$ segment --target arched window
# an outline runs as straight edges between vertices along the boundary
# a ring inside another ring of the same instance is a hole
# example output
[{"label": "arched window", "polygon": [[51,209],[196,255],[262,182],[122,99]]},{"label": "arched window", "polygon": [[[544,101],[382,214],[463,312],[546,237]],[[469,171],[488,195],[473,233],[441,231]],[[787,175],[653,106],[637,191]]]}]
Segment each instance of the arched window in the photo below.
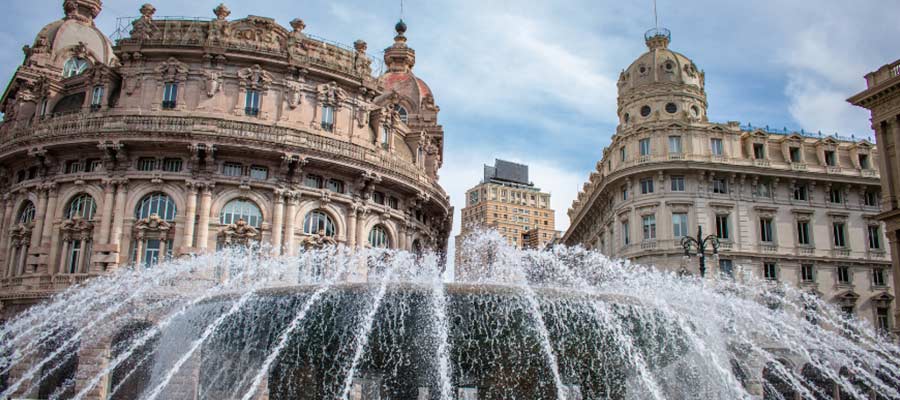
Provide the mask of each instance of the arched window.
[{"label": "arched window", "polygon": [[93,220],[96,209],[96,204],[92,196],[86,193],[82,193],[71,200],[65,211],[65,219],[72,219],[76,216],[89,221]]},{"label": "arched window", "polygon": [[260,208],[252,201],[245,199],[236,199],[231,201],[224,206],[220,215],[220,223],[226,225],[233,224],[242,219],[249,225],[259,229],[262,221],[262,214]]},{"label": "arched window", "polygon": [[85,71],[89,66],[88,61],[82,58],[77,57],[73,57],[68,60],[64,63],[63,77],[68,78],[74,76],[79,75]]},{"label": "arched window", "polygon": [[401,105],[397,105],[396,109],[399,115],[401,121],[405,122],[403,123],[408,123],[408,113],[406,109],[402,106]]},{"label": "arched window", "polygon": [[27,224],[33,221],[35,214],[36,210],[34,204],[30,201],[26,201],[21,210],[17,219],[18,224]]},{"label": "arched window", "polygon": [[332,237],[336,234],[335,226],[334,222],[328,214],[321,210],[314,210],[307,214],[304,219],[304,228],[303,232],[306,234],[317,234],[321,231],[324,231],[325,236]]},{"label": "arched window", "polygon": [[370,230],[368,239],[371,246],[377,248],[386,248],[390,247],[390,242],[388,234],[385,228],[381,225],[376,225]]},{"label": "arched window", "polygon": [[[175,220],[177,213],[176,206],[173,200],[165,193],[157,192],[145,196],[138,204],[135,211],[136,222],[134,228],[135,240],[132,247],[131,260],[147,267],[152,266],[173,255],[173,244],[174,225],[168,223]],[[148,221],[154,214],[164,223]]]},{"label": "arched window", "polygon": [[144,197],[137,206],[135,213],[135,217],[140,220],[149,218],[151,215],[155,214],[165,221],[174,221],[176,214],[176,207],[174,202],[166,193],[154,193]]}]

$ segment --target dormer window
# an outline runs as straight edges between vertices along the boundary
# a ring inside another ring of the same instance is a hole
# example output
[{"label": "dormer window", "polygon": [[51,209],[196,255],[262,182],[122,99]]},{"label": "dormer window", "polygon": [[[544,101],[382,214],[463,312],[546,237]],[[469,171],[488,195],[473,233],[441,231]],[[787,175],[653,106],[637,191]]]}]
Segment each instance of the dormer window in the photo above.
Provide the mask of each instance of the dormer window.
[{"label": "dormer window", "polygon": [[800,163],[801,161],[800,147],[790,147],[790,161],[793,163]]},{"label": "dormer window", "polygon": [[334,128],[334,110],[333,106],[325,105],[322,109],[321,128],[326,131],[333,132]]},{"label": "dormer window", "polygon": [[858,156],[859,164],[861,169],[870,169],[870,167],[869,158],[867,154],[859,154]]},{"label": "dormer window", "polygon": [[82,58],[77,57],[73,57],[66,61],[64,65],[63,72],[63,78],[67,78],[78,75],[82,74],[89,66],[88,61]]},{"label": "dormer window", "polygon": [[245,115],[252,116],[258,116],[260,107],[260,92],[257,90],[247,90],[246,94],[245,105]]},{"label": "dormer window", "polygon": [[90,105],[91,111],[96,111],[100,109],[102,104],[104,93],[104,86],[95,86],[92,91],[91,101]]},{"label": "dormer window", "polygon": [[765,145],[761,143],[754,143],[753,146],[754,159],[761,160],[765,159]]},{"label": "dormer window", "polygon": [[178,88],[178,84],[175,82],[169,82],[165,84],[164,90],[164,94],[162,104],[162,109],[173,109],[176,107],[176,103]]},{"label": "dormer window", "polygon": [[825,160],[826,165],[831,167],[836,166],[836,159],[835,152],[830,150],[828,150],[824,152]]}]

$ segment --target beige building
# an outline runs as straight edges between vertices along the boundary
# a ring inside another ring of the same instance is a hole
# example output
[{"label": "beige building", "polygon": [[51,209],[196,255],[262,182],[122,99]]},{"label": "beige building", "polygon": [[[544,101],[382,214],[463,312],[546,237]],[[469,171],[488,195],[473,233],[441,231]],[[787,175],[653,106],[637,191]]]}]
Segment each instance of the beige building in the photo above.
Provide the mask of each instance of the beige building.
[{"label": "beige building", "polygon": [[445,249],[453,213],[447,195],[437,182],[442,161],[443,133],[435,100],[427,84],[414,74],[415,51],[407,46],[406,25],[398,22],[393,44],[384,51],[384,63],[367,55],[367,44],[360,40],[349,47],[304,34],[305,22],[295,18],[287,29],[268,17],[231,18],[224,4],[214,9],[214,18],[156,18],[153,5],[144,4],[128,35],[112,43],[93,23],[102,6],[100,0],[65,0],[65,17],[44,27],[36,36],[0,101],[4,117],[0,130],[0,185],[3,193],[0,220],[0,315],[7,317],[68,286],[134,262],[150,267],[168,257],[259,241],[290,255],[302,247],[333,243],[424,251]]},{"label": "beige building", "polygon": [[877,149],[866,140],[741,125],[737,122],[717,123],[708,121],[704,74],[688,57],[668,49],[669,31],[647,33],[647,50],[618,77],[618,113],[620,121],[615,134],[568,213],[572,222],[562,241],[569,245],[582,244],[611,256],[673,270],[685,269],[697,274],[697,258],[685,261],[681,238],[696,235],[698,226],[721,241],[719,260],[708,258],[707,269],[713,274],[735,274],[739,269],[765,279],[793,284],[840,305],[846,313],[868,319],[885,332],[894,328],[892,284],[896,271],[891,272],[890,251],[880,212],[883,202],[894,198],[882,191],[878,166],[884,164]]},{"label": "beige building", "polygon": [[[876,143],[883,155],[879,159],[880,164],[882,188],[882,213],[875,217],[885,223],[893,261],[893,270],[895,297],[900,286],[900,59],[864,76],[867,86],[866,90],[847,100],[853,104],[871,110],[872,127],[876,135]],[[900,320],[900,307],[895,312],[895,321]]]},{"label": "beige building", "polygon": [[483,181],[466,192],[466,205],[461,211],[461,230],[456,239],[458,243],[475,229],[487,227],[496,230],[512,245],[518,248],[528,247],[539,248],[556,238],[554,210],[550,209],[550,194],[543,192],[528,179],[528,166],[495,159],[495,166],[485,165]]}]

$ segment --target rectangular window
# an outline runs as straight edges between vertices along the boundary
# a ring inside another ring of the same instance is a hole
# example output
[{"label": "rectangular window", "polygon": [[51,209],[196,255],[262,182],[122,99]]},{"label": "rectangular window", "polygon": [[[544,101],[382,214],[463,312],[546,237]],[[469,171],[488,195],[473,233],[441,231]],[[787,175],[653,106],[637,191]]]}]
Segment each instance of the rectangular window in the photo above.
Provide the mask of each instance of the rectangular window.
[{"label": "rectangular window", "polygon": [[138,159],[137,169],[140,171],[152,171],[156,169],[156,165],[157,161],[155,158],[146,157],[142,157]]},{"label": "rectangular window", "polygon": [[334,107],[325,104],[322,108],[321,128],[326,131],[333,132],[334,128]]},{"label": "rectangular window", "polygon": [[805,245],[811,245],[810,226],[809,221],[797,221],[798,244]]},{"label": "rectangular window", "polygon": [[720,214],[716,216],[716,234],[719,239],[723,239],[725,240],[730,239],[729,214]]},{"label": "rectangular window", "polygon": [[48,99],[44,98],[41,102],[39,116],[42,118],[46,116],[48,111],[48,106],[49,102]]},{"label": "rectangular window", "polygon": [[473,191],[469,193],[469,203],[470,205],[475,204],[477,204],[479,200],[479,192],[477,191]]},{"label": "rectangular window", "polygon": [[245,105],[245,114],[249,116],[258,116],[259,112],[260,102],[260,92],[257,90],[247,90],[246,94]]},{"label": "rectangular window", "polygon": [[887,333],[891,331],[890,322],[890,311],[888,307],[876,307],[876,326],[879,331]]},{"label": "rectangular window", "polygon": [[95,111],[100,109],[103,99],[104,93],[104,86],[95,86],[92,91],[91,102],[91,111]]},{"label": "rectangular window", "polygon": [[793,196],[794,200],[803,201],[808,201],[808,184],[797,184],[794,188]]},{"label": "rectangular window", "polygon": [[754,143],[753,146],[754,158],[758,160],[762,160],[765,159],[765,145],[761,143]]},{"label": "rectangular window", "polygon": [[655,216],[651,215],[643,217],[642,222],[643,220],[643,240],[652,240],[656,239],[656,225]]},{"label": "rectangular window", "polygon": [[669,154],[678,154],[682,153],[682,140],[681,136],[669,136],[668,141],[669,139]]},{"label": "rectangular window", "polygon": [[390,133],[389,129],[385,126],[381,126],[380,131],[381,140],[381,144],[383,148],[388,149],[390,144]]},{"label": "rectangular window", "polygon": [[627,147],[624,146],[620,147],[620,158],[622,162],[625,162],[627,159],[626,148]]},{"label": "rectangular window", "polygon": [[814,264],[801,264],[801,282],[808,283],[812,283],[815,281],[814,268]]},{"label": "rectangular window", "polygon": [[849,266],[837,266],[837,277],[838,283],[843,284],[851,284],[851,275]]},{"label": "rectangular window", "polygon": [[162,167],[163,171],[172,172],[181,172],[183,165],[182,159],[178,158],[165,158],[162,163]]},{"label": "rectangular window", "polygon": [[324,181],[322,177],[318,175],[312,174],[307,174],[305,179],[304,184],[307,187],[319,189],[323,188]]},{"label": "rectangular window", "polygon": [[724,155],[724,150],[723,143],[722,139],[718,138],[710,138],[711,154],[714,156],[720,157]]},{"label": "rectangular window", "polygon": [[877,286],[881,287],[886,286],[886,280],[885,273],[883,268],[874,268],[873,271],[873,286]]},{"label": "rectangular window", "polygon": [[264,166],[252,165],[249,170],[249,174],[250,178],[258,180],[266,180],[268,177],[268,168]]},{"label": "rectangular window", "polygon": [[174,82],[169,82],[165,84],[164,90],[164,94],[162,104],[162,109],[173,109],[176,107],[176,103],[178,88],[178,84]]},{"label": "rectangular window", "polygon": [[327,188],[331,191],[337,193],[344,193],[344,182],[340,180],[334,179],[329,179],[327,184]]},{"label": "rectangular window", "polygon": [[681,192],[685,191],[685,181],[684,176],[672,176],[671,179],[671,191],[676,192]]},{"label": "rectangular window", "polygon": [[65,173],[78,173],[83,171],[83,163],[79,160],[71,160],[66,162],[65,169]]},{"label": "rectangular window", "polygon": [[385,203],[385,197],[384,193],[376,191],[375,190],[372,197],[373,201],[377,204],[384,205]]},{"label": "rectangular window", "polygon": [[840,222],[834,222],[833,225],[833,231],[834,247],[842,248],[846,246],[845,233],[845,227],[844,223]]},{"label": "rectangular window", "polygon": [[829,190],[829,199],[831,203],[836,203],[838,204],[843,203],[843,194],[841,190],[836,188],[834,188]]},{"label": "rectangular window", "polygon": [[881,238],[880,227],[876,225],[871,225],[867,227],[868,233],[868,241],[869,249],[879,250],[882,248],[881,243]]},{"label": "rectangular window", "polygon": [[623,185],[621,189],[622,196],[622,200],[624,201],[628,200],[628,187],[627,185]]},{"label": "rectangular window", "polygon": [[733,261],[729,259],[719,259],[719,270],[721,275],[729,277],[733,277]]},{"label": "rectangular window", "polygon": [[874,191],[870,190],[865,192],[864,197],[864,204],[867,206],[873,207],[877,207],[878,205],[878,193]]},{"label": "rectangular window", "polygon": [[227,176],[238,177],[243,175],[243,165],[239,163],[229,162],[225,162],[223,165],[223,175]]},{"label": "rectangular window", "polygon": [[395,197],[389,197],[388,200],[388,206],[393,209],[399,209],[399,200]]},{"label": "rectangular window", "polygon": [[640,180],[641,192],[643,194],[650,194],[654,192],[653,178],[645,178]]},{"label": "rectangular window", "polygon": [[764,276],[766,280],[774,281],[778,280],[778,276],[777,265],[772,262],[765,262],[763,266],[764,266]]},{"label": "rectangular window", "polygon": [[836,166],[836,159],[835,152],[829,150],[824,152],[826,166]]},{"label": "rectangular window", "polygon": [[760,221],[760,241],[765,242],[774,242],[774,235],[773,228],[772,219],[768,218],[761,218]]},{"label": "rectangular window", "polygon": [[622,238],[623,246],[626,246],[630,244],[630,237],[629,222],[625,221],[621,223]]},{"label": "rectangular window", "polygon": [[675,238],[679,238],[683,237],[688,236],[688,215],[685,213],[672,213],[673,234]]},{"label": "rectangular window", "polygon": [[99,159],[88,159],[85,163],[86,168],[86,172],[93,172],[101,170],[102,165],[103,165],[101,160]]},{"label": "rectangular window", "polygon": [[718,194],[728,194],[728,186],[727,182],[725,178],[714,178],[712,184],[713,182],[713,193]]},{"label": "rectangular window", "polygon": [[796,147],[790,147],[789,151],[790,157],[790,161],[793,163],[800,163],[801,161],[801,157],[800,148]]},{"label": "rectangular window", "polygon": [[640,139],[639,144],[640,156],[649,156],[650,154],[650,139]]},{"label": "rectangular window", "polygon": [[867,154],[859,154],[858,156],[859,164],[861,169],[870,169],[870,167],[869,158]]}]

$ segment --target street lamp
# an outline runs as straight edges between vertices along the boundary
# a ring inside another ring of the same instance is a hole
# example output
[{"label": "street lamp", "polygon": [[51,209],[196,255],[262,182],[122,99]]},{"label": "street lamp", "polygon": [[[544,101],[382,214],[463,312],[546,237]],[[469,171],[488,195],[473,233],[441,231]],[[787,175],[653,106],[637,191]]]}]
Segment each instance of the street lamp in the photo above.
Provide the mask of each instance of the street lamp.
[{"label": "street lamp", "polygon": [[706,269],[705,264],[705,253],[708,246],[712,246],[713,254],[718,254],[719,240],[715,235],[709,235],[704,238],[702,234],[702,227],[698,225],[698,229],[696,238],[686,236],[682,238],[682,244],[685,256],[689,257],[693,255],[699,256],[699,269],[701,277],[705,276]]}]

